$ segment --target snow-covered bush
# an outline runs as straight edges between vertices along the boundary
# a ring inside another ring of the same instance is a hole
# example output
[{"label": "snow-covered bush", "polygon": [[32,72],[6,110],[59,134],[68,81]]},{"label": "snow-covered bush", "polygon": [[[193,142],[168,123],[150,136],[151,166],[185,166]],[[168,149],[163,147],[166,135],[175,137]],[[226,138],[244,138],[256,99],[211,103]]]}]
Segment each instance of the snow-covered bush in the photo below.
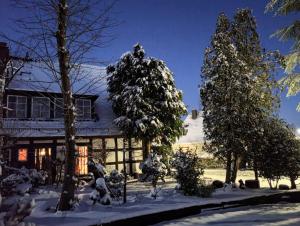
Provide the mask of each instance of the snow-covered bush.
[{"label": "snow-covered bush", "polygon": [[162,161],[161,163],[162,156],[155,153],[151,152],[146,160],[140,164],[140,170],[141,168],[143,174],[142,179],[142,181],[151,181],[152,187],[153,187],[150,192],[150,197],[153,197],[155,200],[158,195],[161,189],[161,187],[157,188],[157,183],[160,178],[163,182],[165,182],[164,177],[167,175],[168,171],[166,166]]},{"label": "snow-covered bush", "polygon": [[206,182],[202,180],[200,180],[198,187],[198,196],[205,197],[203,198],[207,197],[211,197],[212,193],[215,191],[215,187],[211,184],[206,184]]},{"label": "snow-covered bush", "polygon": [[103,177],[107,174],[107,172],[104,166],[100,163],[95,163],[93,160],[89,160],[88,163],[89,171],[93,173],[96,180],[100,177],[104,178]]},{"label": "snow-covered bush", "polygon": [[35,202],[28,194],[18,200],[8,211],[4,216],[3,219],[0,219],[0,225],[7,226],[31,225],[32,226],[36,224],[31,223],[27,223],[22,222],[25,217],[29,216],[31,212],[35,206]]},{"label": "snow-covered bush", "polygon": [[20,194],[24,194],[31,191],[31,189],[38,186],[39,185],[45,184],[45,181],[47,177],[47,173],[44,171],[39,171],[39,172],[35,169],[27,169],[24,167],[20,169],[13,169],[14,173],[6,177],[2,180],[0,185],[1,191],[2,194],[6,196],[9,195],[16,193]]},{"label": "snow-covered bush", "polygon": [[104,205],[110,205],[111,203],[111,198],[109,194],[109,191],[106,185],[105,180],[104,178],[98,178],[96,181],[96,185],[95,189],[90,195],[90,199],[93,200],[93,204],[96,204],[94,203],[98,202]]},{"label": "snow-covered bush", "polygon": [[199,186],[201,186],[200,176],[204,173],[203,167],[200,159],[196,154],[189,151],[185,152],[184,153],[181,149],[175,153],[172,161],[171,162],[172,167],[175,168],[175,178],[181,189],[185,195],[199,195]]},{"label": "snow-covered bush", "polygon": [[153,187],[155,188],[159,179],[161,179],[165,183],[164,178],[167,173],[167,168],[165,164],[161,162],[161,156],[155,153],[151,152],[146,160],[140,164],[140,169],[142,170],[143,176],[142,180],[145,181],[151,181]]},{"label": "snow-covered bush", "polygon": [[108,187],[110,191],[111,197],[114,198],[119,199],[122,195],[122,191],[124,184],[124,176],[123,174],[118,172],[118,170],[113,170],[109,175],[105,177],[106,184]]}]

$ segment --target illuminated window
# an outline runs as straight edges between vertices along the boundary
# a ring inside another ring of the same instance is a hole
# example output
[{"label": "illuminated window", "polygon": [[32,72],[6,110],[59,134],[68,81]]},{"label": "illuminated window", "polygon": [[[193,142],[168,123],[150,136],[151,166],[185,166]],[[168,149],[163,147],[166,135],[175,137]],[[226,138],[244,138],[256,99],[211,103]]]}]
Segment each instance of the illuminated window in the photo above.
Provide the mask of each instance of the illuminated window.
[{"label": "illuminated window", "polygon": [[24,148],[20,149],[18,149],[18,161],[27,161],[28,154],[28,150]]},{"label": "illuminated window", "polygon": [[46,161],[50,161],[51,157],[51,148],[38,148],[40,149],[35,149],[35,164],[37,168],[38,169],[42,169],[44,170],[46,166],[45,167]]},{"label": "illuminated window", "polygon": [[86,146],[79,146],[78,149],[78,157],[76,159],[76,166],[75,171],[77,175],[84,175],[88,174],[88,147]]}]

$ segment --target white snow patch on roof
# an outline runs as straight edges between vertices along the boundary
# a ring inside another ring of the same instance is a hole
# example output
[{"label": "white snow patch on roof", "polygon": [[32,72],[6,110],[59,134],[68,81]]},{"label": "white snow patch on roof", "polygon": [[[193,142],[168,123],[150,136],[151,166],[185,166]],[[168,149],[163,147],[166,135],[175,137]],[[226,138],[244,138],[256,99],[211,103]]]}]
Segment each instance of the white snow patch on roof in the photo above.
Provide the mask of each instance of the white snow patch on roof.
[{"label": "white snow patch on roof", "polygon": [[200,112],[196,119],[192,119],[192,114],[189,114],[184,121],[184,125],[185,125],[187,130],[187,134],[181,137],[180,138],[176,143],[178,144],[191,143],[200,143],[204,142],[203,122],[203,117],[201,116],[201,112]]}]

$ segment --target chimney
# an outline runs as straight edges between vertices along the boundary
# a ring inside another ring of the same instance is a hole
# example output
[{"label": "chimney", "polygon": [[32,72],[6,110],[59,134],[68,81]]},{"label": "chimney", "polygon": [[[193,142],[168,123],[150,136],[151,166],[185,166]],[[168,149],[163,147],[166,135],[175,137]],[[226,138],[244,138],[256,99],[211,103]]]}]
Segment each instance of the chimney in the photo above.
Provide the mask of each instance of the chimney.
[{"label": "chimney", "polygon": [[9,59],[9,49],[6,43],[4,42],[0,42],[0,75],[2,74],[5,68],[5,66],[7,62]]},{"label": "chimney", "polygon": [[198,115],[198,111],[195,109],[193,109],[192,112],[192,119],[197,119]]}]

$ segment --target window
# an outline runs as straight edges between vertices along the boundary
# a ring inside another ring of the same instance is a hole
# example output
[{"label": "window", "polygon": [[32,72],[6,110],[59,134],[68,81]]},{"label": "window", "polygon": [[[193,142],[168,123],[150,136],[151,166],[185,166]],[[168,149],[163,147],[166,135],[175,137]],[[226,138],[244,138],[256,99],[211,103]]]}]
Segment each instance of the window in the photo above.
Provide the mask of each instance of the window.
[{"label": "window", "polygon": [[9,109],[7,112],[7,117],[10,118],[26,118],[27,106],[27,98],[23,96],[21,96],[9,95],[7,98],[7,105]]},{"label": "window", "polygon": [[76,99],[76,104],[77,114],[79,118],[88,119],[92,118],[91,117],[91,101],[88,99]]},{"label": "window", "polygon": [[51,160],[51,148],[37,148],[39,149],[35,149],[35,165],[38,170],[47,170],[46,162],[52,161]]},{"label": "window", "polygon": [[55,118],[63,118],[64,116],[64,105],[63,98],[56,98],[55,101]]},{"label": "window", "polygon": [[79,146],[78,149],[78,157],[76,159],[76,164],[75,171],[77,175],[84,175],[88,174],[88,147],[86,146]]},{"label": "window", "polygon": [[32,118],[50,118],[50,99],[46,97],[33,97],[32,100]]},{"label": "window", "polygon": [[24,148],[20,148],[22,149],[18,149],[18,161],[27,161],[28,153],[28,149]]}]

